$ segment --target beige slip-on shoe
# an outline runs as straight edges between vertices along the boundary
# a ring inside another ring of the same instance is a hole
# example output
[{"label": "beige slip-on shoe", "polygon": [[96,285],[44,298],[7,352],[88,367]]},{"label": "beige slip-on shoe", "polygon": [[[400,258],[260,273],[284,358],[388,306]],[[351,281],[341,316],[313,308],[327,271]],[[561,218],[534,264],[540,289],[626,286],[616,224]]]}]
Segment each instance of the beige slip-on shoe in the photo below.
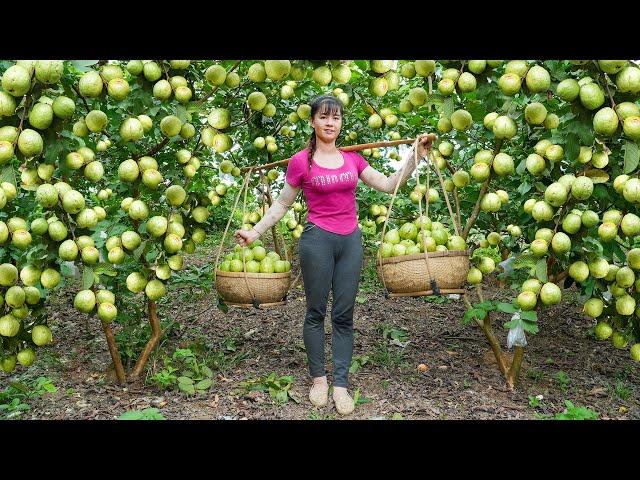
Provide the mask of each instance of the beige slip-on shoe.
[{"label": "beige slip-on shoe", "polygon": [[342,415],[347,415],[353,412],[355,408],[355,405],[353,400],[349,394],[346,389],[342,389],[336,390],[334,386],[333,398],[337,411]]},{"label": "beige slip-on shoe", "polygon": [[309,394],[309,398],[312,404],[317,407],[323,407],[327,405],[328,401],[328,392],[329,388],[328,384],[318,383],[314,383],[311,388]]}]

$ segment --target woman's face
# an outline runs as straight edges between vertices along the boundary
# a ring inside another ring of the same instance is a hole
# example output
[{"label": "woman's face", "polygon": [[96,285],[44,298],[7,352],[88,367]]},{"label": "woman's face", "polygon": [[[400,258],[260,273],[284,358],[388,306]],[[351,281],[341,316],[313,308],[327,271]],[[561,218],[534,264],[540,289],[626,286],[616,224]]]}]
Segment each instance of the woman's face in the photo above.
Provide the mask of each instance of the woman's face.
[{"label": "woman's face", "polygon": [[331,112],[325,110],[317,112],[315,116],[311,120],[311,125],[314,129],[317,138],[326,143],[335,142],[340,133],[342,122],[342,117],[339,111]]}]

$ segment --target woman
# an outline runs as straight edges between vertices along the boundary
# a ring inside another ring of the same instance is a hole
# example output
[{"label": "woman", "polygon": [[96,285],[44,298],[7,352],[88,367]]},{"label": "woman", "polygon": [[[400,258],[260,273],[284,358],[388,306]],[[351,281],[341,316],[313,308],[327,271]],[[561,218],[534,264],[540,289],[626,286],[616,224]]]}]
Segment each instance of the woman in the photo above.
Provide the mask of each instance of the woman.
[{"label": "woman", "polygon": [[[308,207],[307,223],[299,242],[300,261],[307,303],[303,335],[313,383],[309,395],[312,404],[321,407],[328,403],[328,387],[324,358],[324,320],[329,290],[333,291],[332,323],[333,397],[338,413],[345,415],[355,410],[353,400],[347,391],[349,370],[353,351],[353,312],[363,261],[362,233],[358,227],[355,192],[359,177],[365,183],[380,192],[392,193],[399,178],[403,184],[415,168],[413,148],[406,155],[402,167],[389,177],[376,170],[358,153],[341,151],[335,146],[342,126],[343,108],[341,102],[332,96],[320,96],[311,103],[311,125],[314,130],[307,148],[293,155],[288,165],[285,185],[278,198],[252,230],[239,230],[234,233],[241,246],[248,246],[282,218],[295,200],[299,189],[303,190]],[[424,134],[418,142],[418,155],[425,158],[431,142]]]}]

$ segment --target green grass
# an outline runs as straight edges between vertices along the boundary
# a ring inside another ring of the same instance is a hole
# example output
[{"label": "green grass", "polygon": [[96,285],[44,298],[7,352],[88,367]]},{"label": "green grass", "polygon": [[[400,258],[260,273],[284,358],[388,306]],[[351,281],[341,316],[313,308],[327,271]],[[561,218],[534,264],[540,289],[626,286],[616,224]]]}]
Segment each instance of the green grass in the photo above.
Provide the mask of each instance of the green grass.
[{"label": "green grass", "polygon": [[536,412],[536,418],[541,419],[568,420],[595,420],[599,418],[599,414],[587,407],[577,407],[570,400],[565,400],[565,411],[551,415],[544,415]]},{"label": "green grass", "polygon": [[617,399],[621,401],[626,401],[630,398],[633,393],[633,389],[632,386],[622,379],[618,379],[614,387],[610,388]]},{"label": "green grass", "polygon": [[407,364],[404,350],[400,349],[396,347],[390,348],[386,340],[382,340],[375,344],[373,355],[370,357],[373,364],[379,367],[389,369],[394,368],[403,367]]},{"label": "green grass", "polygon": [[422,297],[424,301],[424,302],[428,303],[437,304],[448,304],[452,303],[452,299],[448,297],[450,296],[445,295],[437,296],[438,295],[434,295],[432,296],[428,296]]},{"label": "green grass", "polygon": [[563,393],[566,393],[571,383],[570,379],[566,373],[562,371],[560,371],[556,374],[555,379],[557,384],[560,389]]},{"label": "green grass", "polygon": [[42,376],[34,379],[24,375],[18,379],[10,382],[8,387],[0,392],[0,419],[11,419],[19,417],[26,411],[30,409],[29,401],[40,397],[47,394],[51,394],[57,392],[57,388],[52,382],[50,378]]},{"label": "green grass", "polygon": [[529,369],[526,374],[527,378],[529,378],[535,382],[540,382],[544,377],[544,372],[541,370],[533,369]]}]

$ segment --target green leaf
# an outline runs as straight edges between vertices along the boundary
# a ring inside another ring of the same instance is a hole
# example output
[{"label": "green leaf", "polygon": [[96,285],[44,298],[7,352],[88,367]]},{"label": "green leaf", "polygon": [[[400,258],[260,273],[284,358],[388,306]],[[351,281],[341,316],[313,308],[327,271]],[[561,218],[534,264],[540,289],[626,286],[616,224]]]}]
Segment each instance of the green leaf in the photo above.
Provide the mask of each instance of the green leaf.
[{"label": "green leaf", "polygon": [[142,420],[165,420],[165,417],[160,413],[159,409],[155,408],[146,408],[141,411],[142,415]]},{"label": "green leaf", "polygon": [[188,348],[183,349],[179,348],[174,352],[173,358],[174,356],[174,359],[179,359],[192,358],[194,357],[194,353]]},{"label": "green leaf", "polygon": [[464,315],[463,318],[463,323],[467,324],[468,323],[473,320],[474,317],[478,318],[479,320],[483,320],[486,316],[487,315],[487,311],[483,309],[477,308],[472,308],[474,309],[467,310]]},{"label": "green leaf", "polygon": [[532,254],[526,253],[518,256],[515,260],[513,264],[513,269],[525,269],[523,268],[531,269],[535,268],[537,264],[537,258]]},{"label": "green leaf", "polygon": [[520,319],[515,318],[517,319],[510,320],[510,321],[503,324],[504,327],[509,329],[513,329],[518,327],[519,326],[523,326],[525,322],[524,322]]},{"label": "green leaf", "polygon": [[285,403],[288,399],[288,391],[284,390],[281,390],[277,392],[276,396],[276,400],[280,403]]},{"label": "green leaf", "polygon": [[472,115],[472,119],[476,122],[481,122],[483,119],[486,113],[484,105],[476,101],[466,103],[466,110]]},{"label": "green leaf", "polygon": [[539,259],[536,265],[536,278],[542,282],[546,282],[548,281],[547,272],[547,265],[546,261],[544,258],[540,259]]},{"label": "green leaf", "polygon": [[567,134],[571,132],[576,133],[580,141],[581,145],[592,145],[594,141],[595,137],[592,128],[591,122],[579,121],[572,121],[567,124],[566,128]]},{"label": "green leaf", "polygon": [[0,180],[3,182],[7,182],[12,184],[15,186],[17,186],[14,168],[10,165],[6,165],[5,168],[4,166],[0,175]]},{"label": "green leaf", "polygon": [[591,276],[584,284],[585,291],[585,295],[589,298],[592,296],[594,288],[595,288],[595,279]]},{"label": "green leaf", "polygon": [[12,381],[8,383],[10,384],[10,386],[17,390],[22,392],[25,393],[29,393],[30,389],[27,385],[21,382],[16,381]]},{"label": "green leaf", "polygon": [[517,309],[513,304],[501,302],[498,302],[496,306],[497,310],[506,313],[514,314],[517,310]]},{"label": "green leaf", "polygon": [[599,184],[606,183],[609,179],[609,174],[603,170],[597,169],[590,169],[585,171],[585,175],[591,179],[594,184]]},{"label": "green leaf", "polygon": [[179,383],[178,386],[179,390],[185,393],[190,394],[195,394],[195,388],[193,384],[183,383]]},{"label": "green leaf", "polygon": [[623,173],[627,174],[635,170],[638,166],[640,159],[640,151],[636,143],[627,141],[623,147],[625,152],[624,157],[624,164]]},{"label": "green leaf", "polygon": [[451,116],[454,110],[454,106],[452,97],[448,97],[444,99],[443,107],[443,111],[446,116],[449,117]]},{"label": "green leaf", "polygon": [[620,246],[617,242],[612,242],[612,248],[614,255],[621,261],[619,262],[625,263],[626,259],[626,255]]},{"label": "green leaf", "polygon": [[147,244],[147,243],[146,239],[145,241],[141,242],[140,246],[133,252],[133,256],[135,260],[139,260]]},{"label": "green leaf", "polygon": [[83,290],[84,289],[90,289],[91,287],[94,283],[95,278],[93,269],[91,267],[85,266],[83,270],[82,281]]},{"label": "green leaf", "polygon": [[360,69],[364,71],[368,70],[368,62],[364,60],[357,60],[353,62],[357,65]]},{"label": "green leaf", "polygon": [[586,407],[576,407],[570,400],[565,400],[565,404],[566,408],[564,412],[555,414],[554,419],[559,420],[593,420],[598,419],[599,415],[597,412],[593,411]]},{"label": "green leaf", "polygon": [[540,182],[536,182],[535,185],[536,188],[539,192],[544,193],[547,187],[544,183]]},{"label": "green leaf", "polygon": [[178,377],[178,383],[183,384],[188,384],[192,385],[194,383],[193,379],[190,378],[186,376],[180,376],[182,377]]},{"label": "green leaf", "polygon": [[577,159],[580,149],[580,145],[577,133],[569,133],[566,137],[565,151],[567,159],[571,162]]},{"label": "green leaf", "polygon": [[92,70],[90,66],[97,64],[99,60],[72,60],[70,63],[78,70],[82,72],[86,72]]},{"label": "green leaf", "polygon": [[99,275],[116,276],[117,276],[117,270],[110,264],[106,263],[102,263],[100,264],[94,268],[94,274]]},{"label": "green leaf", "polygon": [[121,420],[140,420],[144,414],[140,411],[130,410],[122,414],[118,419]]},{"label": "green leaf", "polygon": [[210,379],[205,379],[198,382],[195,386],[195,388],[199,390],[206,390],[212,386],[214,382]]},{"label": "green leaf", "polygon": [[220,296],[218,296],[218,299],[217,308],[226,314],[229,310],[229,307],[224,303],[224,299]]},{"label": "green leaf", "polygon": [[188,116],[189,116],[185,107],[179,104],[176,108],[176,116],[184,123],[188,121]]},{"label": "green leaf", "polygon": [[521,311],[520,316],[523,320],[531,322],[537,322],[538,318],[536,312],[534,311]]},{"label": "green leaf", "polygon": [[[56,141],[51,144],[47,146],[44,157],[46,163],[51,164],[55,164],[64,148],[64,143],[68,143],[63,141]],[[71,132],[68,134],[72,136]],[[75,136],[72,137],[75,139]]]},{"label": "green leaf", "polygon": [[519,185],[517,189],[520,194],[523,195],[530,191],[532,186],[525,180]]},{"label": "green leaf", "polygon": [[67,277],[73,275],[74,272],[73,267],[63,262],[60,266],[60,272],[62,276]]},{"label": "green leaf", "polygon": [[486,310],[492,310],[496,307],[495,306],[494,302],[490,300],[486,300],[483,302],[475,304],[475,308],[480,308]]}]

